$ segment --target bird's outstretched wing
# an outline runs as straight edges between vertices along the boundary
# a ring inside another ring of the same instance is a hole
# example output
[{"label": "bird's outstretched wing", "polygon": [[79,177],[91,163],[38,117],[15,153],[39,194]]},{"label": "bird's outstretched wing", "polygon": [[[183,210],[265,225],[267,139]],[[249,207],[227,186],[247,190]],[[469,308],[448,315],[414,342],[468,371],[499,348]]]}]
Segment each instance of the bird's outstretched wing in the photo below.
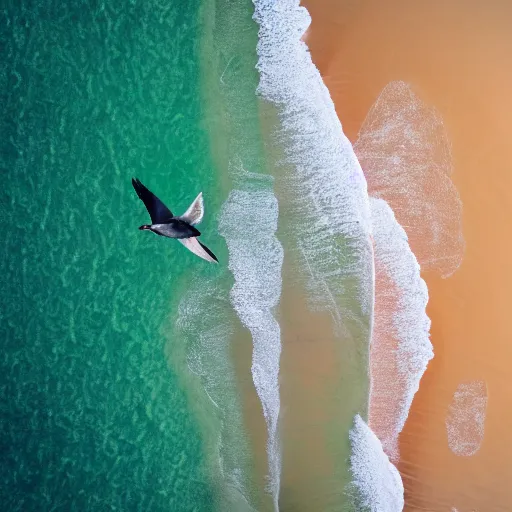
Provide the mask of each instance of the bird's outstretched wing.
[{"label": "bird's outstretched wing", "polygon": [[218,260],[214,253],[207,247],[198,240],[197,240],[199,244],[210,257],[217,263],[218,263]]},{"label": "bird's outstretched wing", "polygon": [[209,262],[218,263],[218,259],[213,253],[213,252],[204,245],[195,237],[191,237],[184,239],[178,239],[178,241],[184,245],[188,249],[195,254]]},{"label": "bird's outstretched wing", "polygon": [[132,184],[138,196],[144,203],[150,215],[152,224],[168,223],[173,217],[172,213],[159,198],[150,191],[136,178],[132,178]]}]

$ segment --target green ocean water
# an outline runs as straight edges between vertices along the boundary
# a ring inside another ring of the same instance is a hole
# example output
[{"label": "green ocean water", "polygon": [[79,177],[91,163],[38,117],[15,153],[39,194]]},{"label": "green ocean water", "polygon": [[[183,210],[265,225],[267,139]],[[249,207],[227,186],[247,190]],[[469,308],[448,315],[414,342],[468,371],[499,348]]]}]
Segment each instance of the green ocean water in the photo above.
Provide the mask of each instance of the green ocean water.
[{"label": "green ocean water", "polygon": [[0,394],[1,463],[0,500],[2,510],[212,510],[214,501],[199,428],[175,368],[166,358],[166,346],[174,342],[168,331],[173,306],[191,276],[219,272],[176,243],[136,229],[149,218],[130,185],[131,176],[136,176],[180,214],[201,190],[205,193],[207,213],[202,229],[204,242],[221,257],[225,251],[223,241],[216,233],[213,212],[219,207],[218,176],[210,157],[209,141],[203,120],[200,63],[201,20],[199,0],[166,3],[149,0],[125,2],[4,1],[0,21],[1,169],[3,181],[0,204],[4,248],[0,262],[2,297],[1,320]]},{"label": "green ocean water", "polygon": [[[254,388],[251,366],[251,354],[254,344],[250,331],[242,322],[235,311],[230,293],[235,283],[231,265],[236,255],[228,253],[223,240],[219,253],[221,264],[215,271],[203,273],[197,280],[183,273],[179,286],[183,292],[177,297],[173,309],[176,313],[173,324],[175,337],[182,339],[186,354],[180,353],[181,347],[170,346],[170,355],[175,360],[183,357],[190,371],[181,374],[204,438],[208,471],[212,478],[219,510],[231,510],[239,512],[274,510],[269,488],[268,467],[258,467],[254,459],[266,460],[265,446],[254,442],[254,420],[249,424],[251,414],[247,415],[249,409],[260,415],[259,428],[265,429],[262,406]],[[232,200],[233,191],[258,192],[271,190],[273,181],[269,171],[261,117],[263,104],[256,93],[259,77],[256,67],[257,59],[258,26],[253,19],[254,8],[251,0],[203,0],[200,13],[202,28],[200,59],[204,126],[208,135],[211,156],[218,180],[215,195],[211,202],[215,220],[215,231],[226,237],[224,212]],[[260,205],[253,212],[255,218],[268,214]],[[260,307],[256,293],[247,307]],[[244,255],[246,267],[251,268],[251,251]],[[230,218],[234,223],[249,228],[245,222]],[[227,229],[227,235],[236,238],[235,229]],[[250,236],[245,242],[250,246],[255,244]],[[240,359],[240,347],[247,357]]]}]

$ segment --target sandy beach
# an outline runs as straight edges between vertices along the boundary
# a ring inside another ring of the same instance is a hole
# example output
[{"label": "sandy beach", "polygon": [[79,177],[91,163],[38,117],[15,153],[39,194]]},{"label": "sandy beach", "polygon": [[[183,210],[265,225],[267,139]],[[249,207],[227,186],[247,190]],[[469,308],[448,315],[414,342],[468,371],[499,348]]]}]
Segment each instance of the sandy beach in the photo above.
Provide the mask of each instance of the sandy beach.
[{"label": "sandy beach", "polygon": [[[512,22],[512,4],[504,1],[482,2],[406,2],[401,0],[364,2],[323,0],[305,3],[314,21],[305,38],[335,102],[345,132],[354,144],[363,121],[384,87],[391,81],[404,80],[425,104],[434,107],[442,118],[452,148],[453,168],[452,180],[462,200],[463,231],[466,247],[461,267],[451,276],[443,280],[435,270],[423,273],[431,295],[427,311],[432,321],[431,338],[435,355],[422,380],[400,440],[400,461],[398,465],[405,485],[407,511],[431,511],[488,512],[511,510],[512,489],[508,483],[512,476],[511,410],[512,396],[508,371],[512,354],[508,316],[508,297],[511,279],[509,230],[512,224],[512,185],[510,131],[512,116],[512,40],[509,35]],[[479,450],[472,456],[457,456],[448,445],[446,419],[457,386],[467,381],[484,381],[487,388],[488,400],[483,441]]]}]

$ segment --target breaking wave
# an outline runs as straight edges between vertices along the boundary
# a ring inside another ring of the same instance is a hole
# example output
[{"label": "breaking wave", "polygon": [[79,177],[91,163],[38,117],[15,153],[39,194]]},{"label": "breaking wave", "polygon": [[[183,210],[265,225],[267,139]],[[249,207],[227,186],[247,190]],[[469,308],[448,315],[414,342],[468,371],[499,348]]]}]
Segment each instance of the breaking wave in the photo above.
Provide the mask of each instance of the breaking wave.
[{"label": "breaking wave", "polygon": [[[287,225],[307,286],[311,307],[329,311],[338,327],[342,326],[347,319],[358,320],[363,316],[371,317],[373,304],[373,262],[370,235],[370,217],[366,181],[350,143],[344,134],[328,90],[312,60],[306,44],[300,40],[312,20],[307,11],[297,0],[254,0],[255,10],[254,18],[259,25],[259,38],[257,49],[260,78],[258,93],[276,107],[280,122],[280,128],[275,136],[282,144],[285,154],[275,175],[287,183],[284,188],[289,196],[289,215],[294,220]],[[354,311],[354,299],[358,299],[358,311]]]},{"label": "breaking wave", "polygon": [[426,314],[426,307],[428,300],[428,292],[426,284],[420,276],[420,267],[408,244],[408,239],[404,229],[398,224],[390,207],[384,200],[372,198],[371,203],[376,275],[375,313],[370,354],[371,388],[370,393],[369,424],[383,444],[383,448],[393,461],[399,461],[398,437],[405,424],[414,395],[418,390],[420,381],[433,354],[432,345],[429,339],[430,320]]},{"label": "breaking wave", "polygon": [[352,448],[350,462],[353,479],[351,494],[354,500],[357,510],[372,512],[402,512],[404,505],[404,487],[399,473],[395,466],[391,463],[382,448],[380,441],[360,416],[356,415],[354,419],[354,424],[350,434],[350,440]]}]

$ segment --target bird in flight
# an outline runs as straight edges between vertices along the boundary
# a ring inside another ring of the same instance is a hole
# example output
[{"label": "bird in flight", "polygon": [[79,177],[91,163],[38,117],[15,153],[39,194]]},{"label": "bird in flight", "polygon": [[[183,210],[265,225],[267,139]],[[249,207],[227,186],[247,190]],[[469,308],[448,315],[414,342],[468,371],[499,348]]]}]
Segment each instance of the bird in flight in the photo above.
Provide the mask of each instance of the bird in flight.
[{"label": "bird in flight", "polygon": [[202,193],[200,193],[183,215],[175,217],[165,204],[148,189],[137,178],[132,178],[132,184],[138,196],[144,203],[151,219],[151,224],[146,224],[139,227],[140,230],[150,230],[158,235],[176,239],[192,252],[207,261],[218,263],[217,257],[204,245],[196,238],[202,234],[194,226],[200,223],[204,215],[204,207]]}]

